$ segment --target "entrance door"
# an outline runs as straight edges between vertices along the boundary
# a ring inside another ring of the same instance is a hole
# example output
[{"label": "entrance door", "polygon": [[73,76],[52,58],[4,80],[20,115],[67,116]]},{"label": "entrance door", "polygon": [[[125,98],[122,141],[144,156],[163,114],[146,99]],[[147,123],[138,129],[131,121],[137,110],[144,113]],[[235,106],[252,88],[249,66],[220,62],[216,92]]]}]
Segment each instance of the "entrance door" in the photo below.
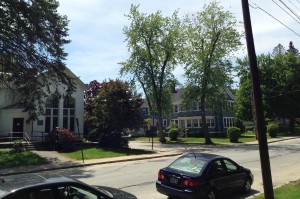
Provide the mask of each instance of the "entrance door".
[{"label": "entrance door", "polygon": [[24,124],[24,118],[13,118],[13,135],[14,139],[23,139],[23,134],[24,128],[23,130]]}]

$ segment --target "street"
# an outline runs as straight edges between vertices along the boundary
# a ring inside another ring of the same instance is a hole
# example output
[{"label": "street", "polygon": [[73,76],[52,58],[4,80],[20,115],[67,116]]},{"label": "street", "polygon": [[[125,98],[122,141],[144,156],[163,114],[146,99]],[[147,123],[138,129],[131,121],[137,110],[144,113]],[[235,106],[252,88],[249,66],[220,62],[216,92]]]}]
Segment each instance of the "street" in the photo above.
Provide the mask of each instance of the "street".
[{"label": "street", "polygon": [[[70,176],[92,185],[99,185],[115,187],[132,193],[142,199],[166,199],[167,197],[158,193],[155,188],[155,182],[157,178],[157,173],[159,169],[166,166],[178,157],[169,157],[164,158],[126,162],[92,166],[79,168],[68,169],[56,171],[64,175]],[[200,151],[210,153],[214,153],[226,156],[234,160],[241,165],[251,169],[254,175],[254,182],[251,193],[246,196],[232,196],[229,198],[244,198],[250,195],[263,191],[261,172],[260,159],[258,149],[258,145],[235,144],[230,146],[223,146],[225,145],[215,146],[196,145],[188,146],[171,146],[170,150],[183,151],[181,152]],[[293,139],[269,144],[269,149],[273,183],[274,187],[282,185],[290,181],[300,178],[300,139]],[[160,146],[162,150],[168,150],[169,145],[167,146]],[[150,143],[143,143],[143,147],[150,147]]]}]

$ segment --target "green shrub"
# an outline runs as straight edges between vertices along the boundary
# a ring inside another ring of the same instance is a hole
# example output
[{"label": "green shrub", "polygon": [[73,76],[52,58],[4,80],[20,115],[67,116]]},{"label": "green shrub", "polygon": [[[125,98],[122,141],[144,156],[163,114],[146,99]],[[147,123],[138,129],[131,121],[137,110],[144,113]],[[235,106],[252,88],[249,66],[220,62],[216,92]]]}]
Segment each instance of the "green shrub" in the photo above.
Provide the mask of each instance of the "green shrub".
[{"label": "green shrub", "polygon": [[227,131],[227,136],[229,137],[230,141],[231,142],[235,143],[239,141],[238,140],[240,136],[240,129],[238,127],[232,126],[228,128]]},{"label": "green shrub", "polygon": [[113,132],[111,133],[101,133],[99,137],[99,146],[105,148],[128,148],[128,140],[124,139],[121,135],[121,134],[117,132]]},{"label": "green shrub", "polygon": [[98,128],[96,128],[94,129],[88,133],[87,138],[88,141],[95,142],[99,141],[100,132]]},{"label": "green shrub", "polygon": [[277,135],[279,131],[279,126],[276,124],[271,124],[267,125],[267,132],[271,138],[273,138],[277,137]]},{"label": "green shrub", "polygon": [[169,137],[171,141],[177,141],[177,140],[179,133],[178,129],[177,128],[173,128],[169,130]]},{"label": "green shrub", "polygon": [[15,140],[13,143],[13,148],[12,152],[15,153],[19,153],[23,151],[24,151],[23,140]]},{"label": "green shrub", "polygon": [[73,150],[75,147],[76,138],[74,134],[70,131],[68,129],[62,128],[57,129],[57,130],[49,132],[47,136],[46,137],[46,142],[49,146],[53,146],[58,150]]},{"label": "green shrub", "polygon": [[235,124],[235,126],[239,128],[240,129],[240,133],[242,133],[242,134],[246,132],[246,128],[243,123],[242,120],[238,119],[236,119]]}]

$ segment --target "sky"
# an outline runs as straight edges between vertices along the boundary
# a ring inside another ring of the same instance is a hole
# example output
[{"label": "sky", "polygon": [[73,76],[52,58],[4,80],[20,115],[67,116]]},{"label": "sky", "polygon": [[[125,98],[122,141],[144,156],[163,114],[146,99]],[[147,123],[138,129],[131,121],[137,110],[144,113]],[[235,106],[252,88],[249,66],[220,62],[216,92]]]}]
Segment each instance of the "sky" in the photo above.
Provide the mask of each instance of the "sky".
[{"label": "sky", "polygon": [[[68,55],[66,62],[67,67],[85,83],[88,83],[94,80],[101,82],[105,80],[120,78],[119,73],[121,66],[117,63],[127,60],[129,56],[123,30],[124,26],[129,26],[130,22],[125,15],[129,13],[131,5],[139,5],[139,12],[150,14],[160,10],[164,16],[171,16],[175,10],[179,10],[179,15],[182,16],[203,11],[203,5],[212,2],[208,0],[131,0],[58,0],[60,5],[57,11],[62,15],[66,15],[69,20],[69,38],[72,42],[64,47]],[[295,47],[300,49],[300,0],[249,0],[251,18],[254,41],[257,55],[264,53],[272,53],[274,47],[280,43],[287,49],[290,41],[293,41]],[[243,21],[242,8],[241,0],[220,0],[219,3],[226,10],[232,12],[238,21]],[[176,78],[183,80],[183,70],[179,67],[174,72]],[[238,56],[243,57],[247,55],[246,46],[244,45]],[[292,10],[297,16],[291,14]],[[242,41],[245,45],[245,37]],[[239,27],[243,30],[243,26]],[[288,8],[284,7],[285,4]]]}]

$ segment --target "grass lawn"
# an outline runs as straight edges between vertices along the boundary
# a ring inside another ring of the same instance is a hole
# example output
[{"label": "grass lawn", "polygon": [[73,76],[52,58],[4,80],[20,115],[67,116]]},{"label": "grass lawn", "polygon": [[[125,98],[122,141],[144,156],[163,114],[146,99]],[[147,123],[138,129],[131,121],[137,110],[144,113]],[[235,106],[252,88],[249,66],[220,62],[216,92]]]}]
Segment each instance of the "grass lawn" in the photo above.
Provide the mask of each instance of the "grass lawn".
[{"label": "grass lawn", "polygon": [[0,153],[0,169],[14,167],[23,166],[34,165],[38,165],[43,164],[48,162],[43,158],[33,153],[27,151],[18,153],[7,153],[7,150],[4,149],[3,151],[1,148]]},{"label": "grass lawn", "polygon": [[[98,148],[94,145],[95,146],[86,146],[83,151],[84,155],[84,159],[98,159],[110,157],[114,157],[125,156],[133,155],[150,154],[154,152],[150,151],[140,150],[127,148],[117,149],[108,149]],[[82,158],[82,154],[80,149],[78,149],[72,152],[61,152],[60,154],[69,158],[77,160],[81,160]]]},{"label": "grass lawn", "polygon": [[[275,189],[274,190],[274,197],[277,199],[293,199],[300,198],[300,179],[296,180],[298,181],[294,181],[287,184],[283,186],[279,187]],[[263,194],[257,195],[259,196],[254,197],[254,199],[264,199],[264,195]]]}]

